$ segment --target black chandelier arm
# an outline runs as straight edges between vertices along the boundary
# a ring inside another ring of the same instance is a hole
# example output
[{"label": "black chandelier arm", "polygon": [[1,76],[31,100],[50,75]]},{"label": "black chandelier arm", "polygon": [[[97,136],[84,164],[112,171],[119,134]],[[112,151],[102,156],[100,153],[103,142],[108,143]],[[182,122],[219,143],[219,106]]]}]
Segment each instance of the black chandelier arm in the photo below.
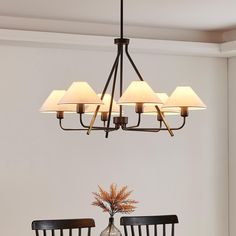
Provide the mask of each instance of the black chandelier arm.
[{"label": "black chandelier arm", "polygon": [[80,128],[67,128],[63,127],[62,123],[62,119],[59,119],[59,125],[62,130],[67,131],[85,131],[88,129]]},{"label": "black chandelier arm", "polygon": [[126,131],[133,131],[148,132],[156,132],[154,133],[159,132],[163,129],[157,128],[132,128],[126,127],[128,128],[124,127],[123,130]]},{"label": "black chandelier arm", "polygon": [[[135,131],[150,132],[155,132],[165,131],[169,130],[166,128],[135,128],[127,127],[123,127],[123,130],[128,131]],[[172,131],[173,129],[173,131],[182,129],[185,125],[186,123],[186,117],[183,117],[183,122],[181,126],[174,128],[170,128]]]},{"label": "black chandelier arm", "polygon": [[[120,52],[118,51],[115,61],[112,67],[111,71],[109,75],[106,83],[101,96],[101,100],[102,100],[105,94],[107,89],[112,77],[114,71],[119,60],[120,54]],[[98,105],[95,111],[91,121],[90,124],[89,129],[88,127],[87,135],[89,135],[91,131],[94,124],[95,120],[97,116],[98,110],[99,112],[100,105]]]},{"label": "black chandelier arm", "polygon": [[[139,127],[139,126],[141,122],[141,113],[138,113],[138,120],[136,125],[127,127],[125,125],[125,129],[126,129],[129,128],[127,129],[134,128]],[[122,128],[123,130],[123,127]]]},{"label": "black chandelier arm", "polygon": [[[59,124],[60,128],[64,131],[86,131],[89,129],[87,128],[67,128],[63,127],[62,123],[62,119],[59,119]],[[106,128],[102,127],[93,127],[93,130],[96,131],[106,131]],[[117,128],[113,127],[115,128],[109,128],[108,132],[114,131],[119,129]]]},{"label": "black chandelier arm", "polygon": [[[128,45],[125,46],[125,51],[128,58],[131,64],[136,72],[138,76],[141,81],[145,81],[144,80],[141,75],[132,59],[128,51]],[[174,133],[173,133],[165,119],[165,118],[161,112],[158,106],[156,106],[157,111],[158,113],[162,119],[164,124],[165,124],[166,128],[171,136],[174,136]]]},{"label": "black chandelier arm", "polygon": [[[117,77],[117,73],[119,64],[119,59],[118,62],[115,67],[115,69],[113,81],[112,90],[110,103],[108,115],[107,127],[107,131],[105,137],[108,138],[108,133],[110,126],[111,117],[113,102],[115,91],[116,81]],[[119,54],[120,56],[120,53]]]},{"label": "black chandelier arm", "polygon": [[145,81],[144,80],[136,66],[134,62],[129,53],[128,49],[128,45],[129,44],[125,45],[125,52],[133,68],[141,81]]},{"label": "black chandelier arm", "polygon": [[[79,118],[81,126],[85,128],[86,128],[87,131],[90,126],[89,125],[85,125],[82,118],[83,115],[81,114],[79,114]],[[107,128],[105,126],[101,127],[97,126],[93,126],[92,130],[104,130],[104,132]],[[118,129],[114,127],[110,127],[109,129],[109,133],[111,131],[117,130]]]},{"label": "black chandelier arm", "polygon": [[183,117],[183,120],[182,125],[176,128],[172,128],[170,129],[176,131],[181,129],[185,126],[186,122],[186,117]]},{"label": "black chandelier arm", "polygon": [[[128,58],[130,62],[138,76],[141,81],[145,81],[144,80],[141,75],[136,66],[130,55],[128,51],[128,45],[125,45],[125,51]],[[161,112],[158,106],[156,106],[156,108],[158,112],[158,113],[162,119],[164,124],[165,124],[166,127],[171,136],[174,136],[174,133],[173,133],[165,119],[165,118]]]},{"label": "black chandelier arm", "polygon": [[[170,130],[175,131],[182,129],[185,125],[186,123],[186,117],[185,116],[181,118],[183,118],[182,124],[178,127],[172,128],[170,128]],[[160,129],[166,131],[169,129],[165,128]]]},{"label": "black chandelier arm", "polygon": [[83,121],[82,116],[84,115],[80,114],[79,115],[79,119],[81,126],[87,129],[90,127],[86,125],[83,123]]}]

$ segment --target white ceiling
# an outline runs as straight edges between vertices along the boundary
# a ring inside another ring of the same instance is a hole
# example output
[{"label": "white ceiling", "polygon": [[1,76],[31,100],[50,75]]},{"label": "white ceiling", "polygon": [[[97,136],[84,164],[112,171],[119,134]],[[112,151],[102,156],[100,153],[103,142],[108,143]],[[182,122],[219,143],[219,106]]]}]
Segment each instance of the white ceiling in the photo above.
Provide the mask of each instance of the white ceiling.
[{"label": "white ceiling", "polygon": [[[236,0],[124,0],[125,10],[125,22],[130,25],[145,26],[153,26],[171,28],[176,28],[202,30],[222,30],[236,28]],[[0,16],[8,16],[32,18],[50,19],[55,20],[76,21],[106,23],[113,24],[118,23],[119,17],[119,0],[19,0],[0,0]],[[3,27],[7,28],[7,24]]]}]

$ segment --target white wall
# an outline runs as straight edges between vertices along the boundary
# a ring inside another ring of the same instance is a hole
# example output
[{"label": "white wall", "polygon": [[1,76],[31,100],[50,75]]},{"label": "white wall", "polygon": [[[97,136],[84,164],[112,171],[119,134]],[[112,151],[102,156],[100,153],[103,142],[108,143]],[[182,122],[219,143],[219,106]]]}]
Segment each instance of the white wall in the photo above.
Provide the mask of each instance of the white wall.
[{"label": "white wall", "polygon": [[[134,190],[133,197],[140,201],[135,215],[162,214],[178,214],[180,223],[177,228],[177,235],[186,236],[227,236],[228,215],[227,154],[227,92],[227,68],[226,59],[217,58],[137,54],[134,55],[135,60],[147,81],[158,91],[165,91],[169,93],[178,85],[191,85],[209,107],[206,111],[191,113],[185,129],[178,131],[173,139],[167,133],[155,134],[124,133],[120,132],[112,134],[109,139],[104,139],[104,134],[93,133],[89,136],[79,133],[65,133],[59,130],[54,115],[44,115],[37,112],[44,99],[53,88],[67,88],[73,80],[87,80],[99,92],[102,88],[111,66],[115,53],[108,52],[32,47],[8,46],[1,44],[0,49],[1,118],[0,181],[0,235],[8,236],[17,235],[27,236],[34,235],[30,228],[31,221],[35,219],[56,218],[95,217],[97,226],[93,234],[99,233],[107,224],[108,216],[91,205],[93,191],[97,190],[97,184],[107,187],[112,182],[123,185],[127,185]],[[137,77],[127,68],[124,76],[130,81]]]},{"label": "white wall", "polygon": [[235,108],[236,90],[236,58],[234,57],[229,59],[228,73],[229,77],[229,131],[229,188],[230,192],[229,197],[230,210],[229,208],[230,218],[230,223],[229,221],[230,229],[230,235],[232,236],[236,235],[236,227],[235,223],[236,215],[236,200],[235,202],[236,194],[236,188],[235,184],[236,174],[235,175],[236,162],[235,158],[236,152],[235,142],[236,134],[236,128],[235,124],[236,114]]}]

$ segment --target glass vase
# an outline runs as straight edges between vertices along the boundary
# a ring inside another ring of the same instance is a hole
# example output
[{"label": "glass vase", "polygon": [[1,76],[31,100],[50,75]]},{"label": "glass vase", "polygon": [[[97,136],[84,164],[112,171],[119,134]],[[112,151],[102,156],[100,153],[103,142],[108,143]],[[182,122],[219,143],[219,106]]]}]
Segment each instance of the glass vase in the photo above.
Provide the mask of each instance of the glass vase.
[{"label": "glass vase", "polygon": [[114,218],[112,217],[109,218],[109,223],[107,227],[101,232],[100,236],[122,236],[121,232],[119,230],[114,224]]}]

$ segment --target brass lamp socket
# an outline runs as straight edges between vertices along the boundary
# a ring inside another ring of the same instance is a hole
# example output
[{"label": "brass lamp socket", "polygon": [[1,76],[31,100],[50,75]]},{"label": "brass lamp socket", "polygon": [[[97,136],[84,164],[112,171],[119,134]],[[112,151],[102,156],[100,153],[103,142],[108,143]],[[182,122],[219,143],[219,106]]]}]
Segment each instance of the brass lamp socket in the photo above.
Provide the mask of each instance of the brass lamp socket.
[{"label": "brass lamp socket", "polygon": [[101,112],[101,120],[103,121],[107,121],[108,119],[108,112]]},{"label": "brass lamp socket", "polygon": [[143,113],[144,109],[143,107],[143,103],[136,103],[135,108],[135,112],[141,114],[139,113]]},{"label": "brass lamp socket", "polygon": [[57,119],[64,119],[64,111],[57,111],[56,115],[57,113]]},{"label": "brass lamp socket", "polygon": [[83,114],[85,111],[85,105],[83,104],[77,104],[76,108],[76,112],[79,114]]},{"label": "brass lamp socket", "polygon": [[181,107],[181,116],[184,117],[188,117],[189,114],[188,107]]}]

